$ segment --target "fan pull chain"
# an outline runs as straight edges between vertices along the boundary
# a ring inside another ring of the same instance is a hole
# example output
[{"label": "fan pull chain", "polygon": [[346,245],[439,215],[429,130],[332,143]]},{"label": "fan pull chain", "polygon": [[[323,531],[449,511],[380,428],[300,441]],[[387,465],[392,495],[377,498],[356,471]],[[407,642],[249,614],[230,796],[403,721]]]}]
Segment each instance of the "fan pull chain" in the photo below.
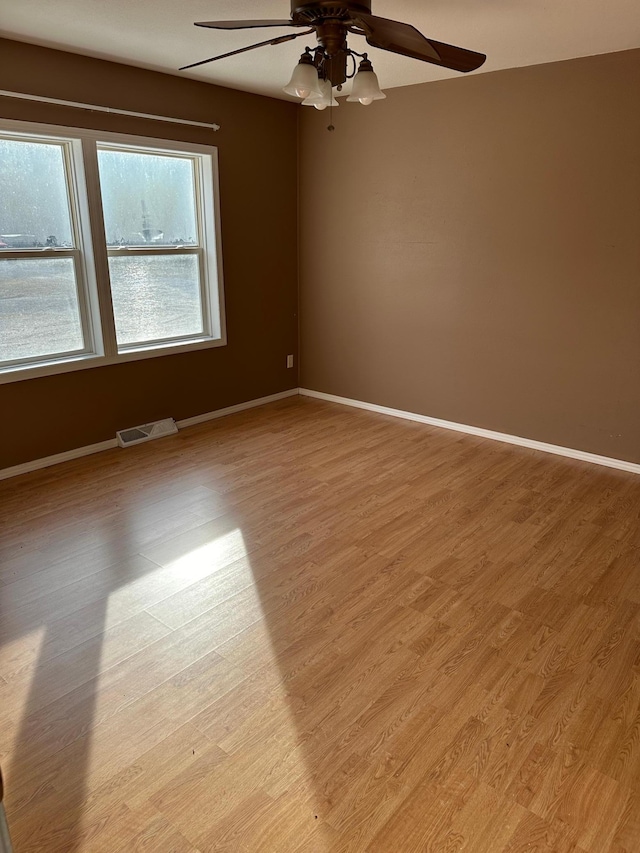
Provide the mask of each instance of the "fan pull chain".
[{"label": "fan pull chain", "polygon": [[329,114],[329,118],[330,122],[327,128],[328,132],[335,132],[335,127],[333,124],[333,103],[332,105],[333,97],[333,91],[331,91],[330,99]]}]

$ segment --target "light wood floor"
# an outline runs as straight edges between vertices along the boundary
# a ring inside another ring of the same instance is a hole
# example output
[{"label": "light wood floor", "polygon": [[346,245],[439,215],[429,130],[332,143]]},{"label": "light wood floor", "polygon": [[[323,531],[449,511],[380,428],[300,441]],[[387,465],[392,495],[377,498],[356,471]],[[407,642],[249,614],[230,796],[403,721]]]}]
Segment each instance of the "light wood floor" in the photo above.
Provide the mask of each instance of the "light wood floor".
[{"label": "light wood floor", "polygon": [[640,477],[310,400],[292,399],[181,432],[174,437],[134,448],[110,451],[0,484],[3,559],[0,574],[0,763],[6,772],[7,810],[17,852],[92,851],[335,853],[460,853],[639,853],[640,842]]}]

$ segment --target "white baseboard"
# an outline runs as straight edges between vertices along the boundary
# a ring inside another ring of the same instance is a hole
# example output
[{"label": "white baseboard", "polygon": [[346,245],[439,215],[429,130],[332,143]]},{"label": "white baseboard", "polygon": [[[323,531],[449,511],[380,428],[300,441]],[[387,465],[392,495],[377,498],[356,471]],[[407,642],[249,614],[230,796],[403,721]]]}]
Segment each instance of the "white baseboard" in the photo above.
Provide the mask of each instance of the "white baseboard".
[{"label": "white baseboard", "polygon": [[6,479],[28,473],[43,468],[55,465],[78,458],[100,452],[117,447],[117,439],[113,439],[74,449],[7,468],[0,469],[0,480]]},{"label": "white baseboard", "polygon": [[431,417],[316,391],[300,388],[300,395],[374,412],[488,439],[544,452],[636,474],[640,474],[640,464],[608,457],[512,435]]},{"label": "white baseboard", "polygon": [[300,393],[298,388],[292,389],[242,403],[222,409],[185,419],[177,422],[179,429],[195,425],[263,405],[293,396],[297,396]]},{"label": "white baseboard", "polygon": [[[118,447],[116,438],[106,441],[74,449],[11,467],[0,469],[0,480],[6,479],[85,456]],[[261,398],[248,401],[229,407],[182,420],[177,422],[178,428],[184,428],[273,402],[285,398],[298,395],[299,391],[295,388]]]},{"label": "white baseboard", "polygon": [[[391,408],[361,401],[301,388],[294,388],[289,390],[178,421],[179,428],[185,428],[300,394],[309,397],[459,432],[479,437],[523,447],[640,475],[640,464],[612,458],[534,440]],[[0,480],[6,479],[109,449],[117,447],[116,438],[0,470]]]}]

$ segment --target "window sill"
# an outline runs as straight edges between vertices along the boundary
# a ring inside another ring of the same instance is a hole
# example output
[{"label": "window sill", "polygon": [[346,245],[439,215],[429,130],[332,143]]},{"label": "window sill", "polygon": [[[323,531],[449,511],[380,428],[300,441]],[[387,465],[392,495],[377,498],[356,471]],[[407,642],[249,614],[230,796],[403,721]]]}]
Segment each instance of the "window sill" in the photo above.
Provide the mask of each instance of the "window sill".
[{"label": "window sill", "polygon": [[53,360],[26,367],[19,366],[0,369],[0,385],[9,383],[76,371],[164,356],[184,353],[225,346],[227,341],[225,336],[218,339],[205,338],[184,343],[172,343],[128,350],[112,356],[85,354],[62,361]]}]

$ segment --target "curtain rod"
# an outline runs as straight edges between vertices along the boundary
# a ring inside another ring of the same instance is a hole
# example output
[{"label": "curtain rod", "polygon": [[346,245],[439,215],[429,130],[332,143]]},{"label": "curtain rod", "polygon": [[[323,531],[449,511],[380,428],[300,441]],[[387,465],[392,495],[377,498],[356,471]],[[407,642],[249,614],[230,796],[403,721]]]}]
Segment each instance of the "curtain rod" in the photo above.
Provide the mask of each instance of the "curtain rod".
[{"label": "curtain rod", "polygon": [[215,123],[207,123],[172,117],[151,114],[77,102],[4,90],[0,90],[0,96],[46,103],[92,111],[97,111],[163,122],[194,126],[207,128],[216,132],[220,130],[220,125]]}]

